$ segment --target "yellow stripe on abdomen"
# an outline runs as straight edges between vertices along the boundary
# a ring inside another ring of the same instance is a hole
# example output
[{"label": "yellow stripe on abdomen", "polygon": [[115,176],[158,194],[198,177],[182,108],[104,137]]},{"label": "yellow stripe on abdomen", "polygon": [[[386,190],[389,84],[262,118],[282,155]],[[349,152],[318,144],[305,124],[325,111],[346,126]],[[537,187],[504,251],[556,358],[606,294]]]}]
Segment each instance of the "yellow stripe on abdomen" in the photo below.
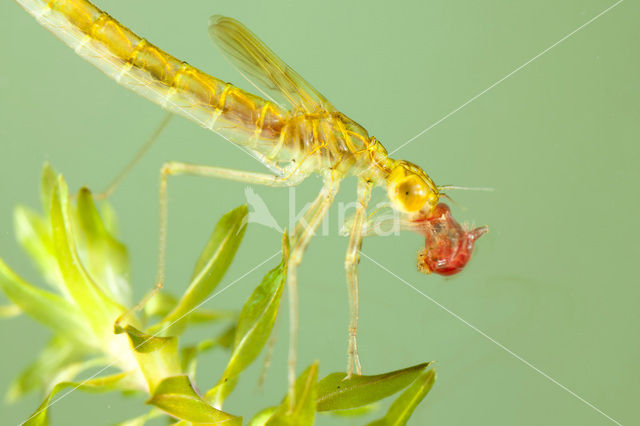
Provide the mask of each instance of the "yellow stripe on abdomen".
[{"label": "yellow stripe on abdomen", "polygon": [[218,133],[235,142],[244,145],[257,135],[264,140],[277,140],[288,114],[276,105],[215,78],[168,54],[136,34],[86,0],[16,0],[44,26],[64,41],[81,56],[95,65],[120,84],[164,107]]}]

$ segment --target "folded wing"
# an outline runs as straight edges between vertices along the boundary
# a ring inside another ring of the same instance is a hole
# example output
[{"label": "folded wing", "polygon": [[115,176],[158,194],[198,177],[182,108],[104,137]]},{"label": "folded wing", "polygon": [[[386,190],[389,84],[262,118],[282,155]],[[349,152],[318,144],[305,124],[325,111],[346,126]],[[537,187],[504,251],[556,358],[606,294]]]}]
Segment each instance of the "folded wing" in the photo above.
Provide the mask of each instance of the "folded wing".
[{"label": "folded wing", "polygon": [[260,90],[265,89],[267,93],[262,92],[268,96],[272,94],[278,99],[284,99],[294,111],[299,110],[305,113],[312,113],[322,111],[336,111],[329,101],[281,59],[247,28],[235,19],[217,15],[213,15],[210,20],[209,33],[211,38],[224,54],[239,70],[246,78]]}]

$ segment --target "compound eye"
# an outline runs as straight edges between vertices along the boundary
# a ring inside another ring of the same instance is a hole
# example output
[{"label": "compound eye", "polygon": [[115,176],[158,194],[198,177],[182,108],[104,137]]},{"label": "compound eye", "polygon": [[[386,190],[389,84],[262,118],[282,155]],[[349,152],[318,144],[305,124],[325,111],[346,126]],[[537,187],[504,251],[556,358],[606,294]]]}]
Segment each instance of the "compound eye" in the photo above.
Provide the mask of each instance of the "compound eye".
[{"label": "compound eye", "polygon": [[405,179],[395,187],[396,197],[406,212],[416,212],[424,206],[429,196],[429,190],[424,182],[417,176],[412,176]]}]

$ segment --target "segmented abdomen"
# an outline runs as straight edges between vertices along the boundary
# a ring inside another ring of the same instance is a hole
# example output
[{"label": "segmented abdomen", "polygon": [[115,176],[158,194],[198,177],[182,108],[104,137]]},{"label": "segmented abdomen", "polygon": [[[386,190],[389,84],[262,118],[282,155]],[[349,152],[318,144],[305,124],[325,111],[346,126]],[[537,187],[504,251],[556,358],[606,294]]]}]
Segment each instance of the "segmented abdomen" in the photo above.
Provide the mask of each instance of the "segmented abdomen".
[{"label": "segmented abdomen", "polygon": [[218,133],[238,144],[248,146],[263,152],[277,142],[289,114],[274,104],[206,74],[184,62],[180,61],[138,36],[86,0],[16,0],[44,26],[60,38],[80,55],[95,65],[120,84],[164,107]]}]

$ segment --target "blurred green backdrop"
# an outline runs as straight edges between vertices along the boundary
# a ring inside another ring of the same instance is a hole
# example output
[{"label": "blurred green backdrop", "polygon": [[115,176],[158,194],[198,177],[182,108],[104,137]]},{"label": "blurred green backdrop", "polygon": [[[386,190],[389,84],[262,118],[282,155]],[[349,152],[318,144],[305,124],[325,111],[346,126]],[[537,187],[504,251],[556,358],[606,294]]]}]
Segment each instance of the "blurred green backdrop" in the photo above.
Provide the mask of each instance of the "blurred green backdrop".
[{"label": "blurred green backdrop", "polygon": [[[422,242],[417,235],[366,239],[363,252],[453,312],[449,313],[364,257],[360,267],[360,347],[365,373],[383,372],[429,360],[438,360],[438,383],[414,415],[413,424],[458,425],[606,425],[615,423],[507,352],[505,347],[622,424],[640,424],[637,403],[640,371],[638,258],[640,94],[639,11],[638,3],[625,1],[433,128],[395,155],[419,163],[440,184],[495,187],[495,193],[456,192],[456,218],[490,226],[492,232],[480,240],[473,260],[461,275],[448,279],[421,275],[415,269],[415,255]],[[245,89],[251,88],[212,46],[207,34],[208,15],[224,14],[240,19],[341,109],[393,150],[613,4],[606,0],[536,1],[296,1],[141,1],[133,2],[96,2],[115,18],[175,56]],[[37,207],[40,168],[48,160],[76,188],[87,184],[96,191],[104,188],[148,136],[164,114],[158,107],[114,84],[41,27],[12,1],[0,4],[0,131],[2,162],[0,169],[0,256],[31,282],[41,281],[13,239],[12,210],[18,202]],[[152,285],[156,262],[158,169],[165,160],[179,160],[261,171],[261,166],[218,137],[178,117],[110,200],[119,213],[122,236],[131,251],[136,296]],[[319,358],[322,375],[345,368],[348,314],[343,262],[346,240],[335,234],[336,210],[331,213],[333,235],[314,239],[301,269],[301,315],[300,368]],[[168,288],[177,294],[185,286],[195,259],[220,215],[245,201],[243,185],[195,178],[170,180],[170,207]],[[53,425],[110,424],[143,412],[142,401],[76,392],[57,403],[53,410]],[[229,412],[250,414],[281,399],[286,385],[286,314],[279,324],[279,340],[264,390],[255,389],[261,362],[253,366],[228,404]],[[0,388],[4,393],[11,379],[37,355],[48,333],[25,317],[0,322]],[[222,287],[279,250],[280,236],[273,230],[253,224]],[[238,307],[267,270],[277,264],[275,258],[209,302],[212,307]],[[0,403],[0,423],[10,425],[23,421],[40,402],[35,395],[17,404]],[[281,224],[287,223],[289,195],[287,190],[256,188]],[[227,360],[224,353],[205,355],[198,381],[203,388],[213,384]],[[296,193],[298,206],[311,199],[319,188],[318,179],[310,179]],[[363,420],[321,417],[319,425],[362,424]],[[355,196],[355,181],[346,181],[339,199],[348,202]],[[500,347],[468,324],[505,346]]]}]

